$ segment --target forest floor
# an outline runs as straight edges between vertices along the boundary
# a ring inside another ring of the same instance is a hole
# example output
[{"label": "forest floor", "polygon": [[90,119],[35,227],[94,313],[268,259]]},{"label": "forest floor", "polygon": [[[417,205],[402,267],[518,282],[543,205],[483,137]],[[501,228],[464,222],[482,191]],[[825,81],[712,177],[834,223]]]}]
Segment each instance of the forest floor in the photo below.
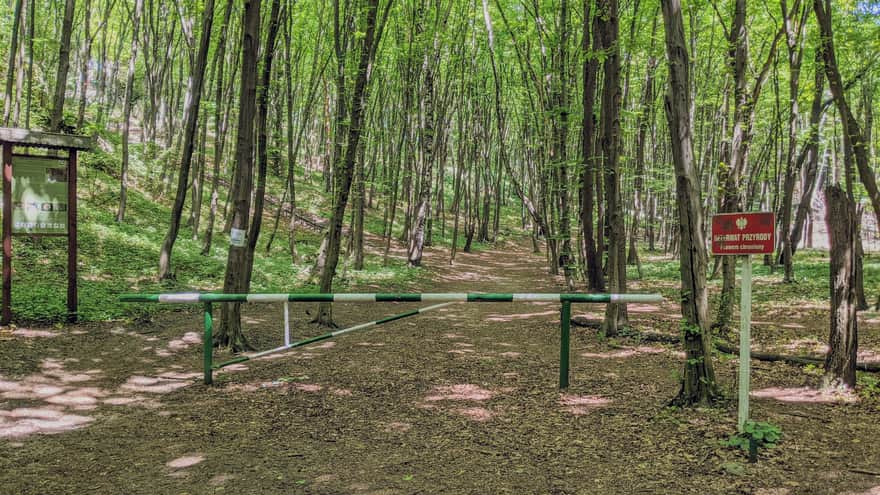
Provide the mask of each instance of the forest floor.
[{"label": "forest floor", "polygon": [[[157,315],[148,321],[5,330],[0,342],[0,493],[306,493],[313,494],[518,493],[753,493],[757,494],[880,493],[880,401],[877,396],[832,397],[815,391],[816,369],[754,361],[752,418],[780,425],[784,436],[778,448],[761,451],[758,464],[748,464],[742,452],[721,445],[735,430],[736,401],[718,407],[683,410],[667,406],[677,391],[683,356],[676,346],[640,342],[631,337],[600,339],[594,330],[573,327],[571,387],[563,393],[557,389],[559,357],[559,304],[456,304],[430,313],[228,368],[215,374],[215,386],[201,385],[200,314],[197,307]],[[428,275],[413,292],[559,292],[562,281],[547,276],[543,257],[514,242],[476,253],[461,253],[451,267],[445,251],[426,252]],[[827,323],[827,308],[756,305],[754,316],[755,347],[789,353],[819,352]],[[667,303],[629,306],[634,330],[677,334],[680,317],[672,283],[632,282],[632,291],[664,291]],[[247,336],[260,349],[281,345],[282,319],[279,305],[246,305],[243,310]],[[415,304],[336,305],[334,315],[343,328],[413,308]],[[866,314],[860,321],[861,359],[880,361],[880,318]],[[729,396],[735,394],[736,358],[715,356],[716,371]],[[293,305],[292,326],[298,338],[324,332],[308,322],[310,305]],[[600,319],[604,306],[574,305],[574,315]],[[361,291],[390,291],[398,288],[363,286]]]}]

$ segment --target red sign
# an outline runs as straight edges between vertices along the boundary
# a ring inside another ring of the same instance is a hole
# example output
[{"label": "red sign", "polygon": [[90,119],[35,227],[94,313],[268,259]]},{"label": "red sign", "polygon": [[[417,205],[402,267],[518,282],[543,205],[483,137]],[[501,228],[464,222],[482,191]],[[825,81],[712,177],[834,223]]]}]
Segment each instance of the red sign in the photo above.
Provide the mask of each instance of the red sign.
[{"label": "red sign", "polygon": [[741,213],[720,214],[713,216],[711,232],[711,251],[713,255],[735,255],[768,254],[773,253],[775,245],[775,218],[773,213],[763,212],[750,213],[740,212]]}]

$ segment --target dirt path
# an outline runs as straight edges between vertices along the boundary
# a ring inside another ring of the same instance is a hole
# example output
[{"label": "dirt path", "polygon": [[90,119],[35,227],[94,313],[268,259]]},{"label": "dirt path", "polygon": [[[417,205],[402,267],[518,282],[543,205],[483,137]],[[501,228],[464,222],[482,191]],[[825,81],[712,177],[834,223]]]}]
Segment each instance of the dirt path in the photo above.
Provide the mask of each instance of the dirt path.
[{"label": "dirt path", "polygon": [[[754,417],[781,425],[785,436],[782,447],[764,453],[758,465],[744,465],[742,455],[718,444],[734,430],[734,407],[683,412],[665,407],[675,392],[682,357],[676,348],[627,341],[601,342],[592,331],[574,331],[571,388],[558,392],[558,304],[457,304],[432,313],[241,365],[218,375],[216,387],[200,385],[200,317],[195,311],[174,312],[147,323],[75,327],[69,330],[20,330],[0,344],[0,493],[351,493],[394,494],[425,493],[828,493],[880,491],[880,478],[862,471],[880,472],[880,453],[872,441],[880,435],[876,402],[835,403],[802,387],[812,379],[796,367],[756,364]],[[461,255],[451,267],[444,252],[427,253],[432,282],[415,291],[558,292],[562,284],[546,275],[542,258],[512,243],[493,250]],[[248,334],[260,349],[280,344],[281,312],[276,306],[246,306]],[[636,329],[676,332],[678,309],[669,304],[631,306],[631,318]],[[334,309],[338,323],[344,327],[402,311],[418,305],[339,305]],[[307,324],[306,305],[296,305],[292,321],[299,337],[322,331]],[[733,389],[736,361],[718,360],[719,379]],[[602,306],[575,306],[575,313],[600,318]],[[878,324],[861,330],[876,342]]]}]

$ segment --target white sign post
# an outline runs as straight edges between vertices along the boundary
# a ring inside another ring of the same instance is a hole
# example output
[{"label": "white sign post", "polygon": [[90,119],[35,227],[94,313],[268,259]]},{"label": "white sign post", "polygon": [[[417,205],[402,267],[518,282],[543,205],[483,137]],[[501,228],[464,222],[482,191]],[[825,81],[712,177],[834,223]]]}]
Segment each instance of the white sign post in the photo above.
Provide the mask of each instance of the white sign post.
[{"label": "white sign post", "polygon": [[740,310],[741,316],[739,364],[738,408],[737,423],[739,432],[743,432],[744,426],[749,417],[750,365],[750,338],[752,275],[751,254],[772,254],[774,249],[775,218],[773,213],[754,213],[740,212],[715,215],[712,219],[712,227],[711,250],[713,255],[744,255],[741,280],[741,299]]},{"label": "white sign post", "polygon": [[742,266],[741,285],[741,305],[740,309],[741,317],[739,367],[738,410],[738,431],[742,433],[745,422],[748,420],[749,414],[750,370],[750,332],[751,310],[752,274],[751,255],[746,255]]}]

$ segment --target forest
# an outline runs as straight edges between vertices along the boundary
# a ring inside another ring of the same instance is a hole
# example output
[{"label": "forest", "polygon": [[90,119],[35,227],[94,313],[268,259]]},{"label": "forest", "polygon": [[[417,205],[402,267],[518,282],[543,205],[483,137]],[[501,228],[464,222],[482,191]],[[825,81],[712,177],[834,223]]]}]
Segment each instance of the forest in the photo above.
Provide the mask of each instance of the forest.
[{"label": "forest", "polygon": [[[880,451],[871,446],[880,412],[880,123],[880,2],[866,0],[8,0],[0,2],[1,142],[15,132],[88,137],[74,178],[79,237],[12,234],[8,238],[11,323],[0,329],[0,479],[12,492],[213,493],[224,490],[269,493],[880,493]],[[742,212],[772,213],[770,250],[757,256],[714,255],[713,218]],[[248,304],[182,305],[134,304],[122,294],[313,294],[312,303]],[[553,304],[523,297],[517,303],[437,305],[435,314],[420,316],[414,303],[377,304],[383,294],[560,294]],[[301,338],[352,328],[366,319],[387,326],[263,356],[262,351]],[[664,300],[572,305],[564,294],[659,294]],[[70,238],[75,240],[76,323],[69,322],[63,298]],[[200,384],[203,347],[224,363],[211,386]],[[10,140],[2,159],[10,181],[26,146]],[[571,386],[557,391],[555,373],[572,354]],[[738,356],[751,327],[751,386]],[[746,424],[736,414],[744,399],[753,408]],[[379,294],[362,305],[345,294]],[[8,210],[22,206],[13,188]]]}]

